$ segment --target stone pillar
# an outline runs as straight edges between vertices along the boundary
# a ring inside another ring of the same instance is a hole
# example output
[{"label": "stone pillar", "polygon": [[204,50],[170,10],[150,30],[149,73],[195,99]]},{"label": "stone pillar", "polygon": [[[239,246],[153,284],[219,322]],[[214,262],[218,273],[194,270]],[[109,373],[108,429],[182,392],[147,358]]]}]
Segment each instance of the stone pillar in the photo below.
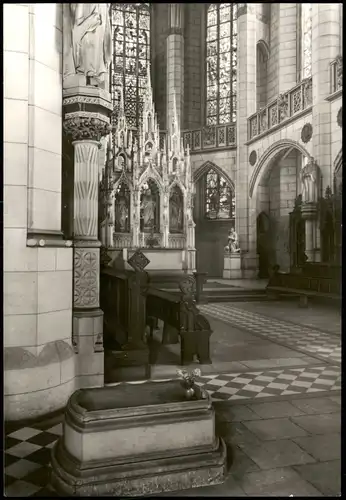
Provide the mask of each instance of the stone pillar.
[{"label": "stone pillar", "polygon": [[303,203],[301,209],[302,216],[305,220],[305,253],[307,257],[308,262],[318,262],[320,259],[319,255],[320,253],[317,247],[318,243],[317,238],[317,204],[312,202],[313,203]]},{"label": "stone pillar", "polygon": [[74,348],[77,355],[77,367],[80,387],[97,386],[104,385],[103,323],[103,313],[99,306],[100,243],[98,238],[99,149],[101,146],[100,139],[110,132],[110,121],[109,116],[111,108],[110,96],[108,92],[97,87],[84,86],[64,89],[64,129],[66,134],[71,137],[74,148],[74,293],[73,316],[73,332],[72,336]]},{"label": "stone pillar", "polygon": [[166,41],[167,93],[166,118],[167,129],[169,128],[175,113],[174,106],[174,95],[175,93],[178,123],[180,130],[182,126],[182,117],[184,102],[184,39],[183,35],[184,15],[184,4],[169,4],[168,15],[168,33]]},{"label": "stone pillar", "polygon": [[[256,4],[239,4],[238,9],[238,49],[237,86],[238,90],[237,113],[237,136],[238,140],[237,155],[236,190],[236,231],[239,237],[239,244],[243,251],[243,277],[255,277],[257,266],[256,241],[249,238],[249,229],[251,217],[248,190],[249,179],[251,174],[248,156],[249,152],[244,140],[247,136],[247,118],[256,111]],[[256,212],[256,207],[252,206],[251,211]],[[254,221],[256,217],[254,213]]]},{"label": "stone pillar", "polygon": [[312,64],[313,98],[312,118],[313,134],[312,138],[313,148],[313,155],[321,170],[323,178],[323,191],[328,185],[332,187],[332,168],[333,160],[331,157],[331,149],[330,145],[332,142],[331,120],[336,120],[336,117],[331,116],[331,103],[325,100],[330,94],[330,63],[338,55],[340,48],[340,8],[338,3],[312,3]]}]

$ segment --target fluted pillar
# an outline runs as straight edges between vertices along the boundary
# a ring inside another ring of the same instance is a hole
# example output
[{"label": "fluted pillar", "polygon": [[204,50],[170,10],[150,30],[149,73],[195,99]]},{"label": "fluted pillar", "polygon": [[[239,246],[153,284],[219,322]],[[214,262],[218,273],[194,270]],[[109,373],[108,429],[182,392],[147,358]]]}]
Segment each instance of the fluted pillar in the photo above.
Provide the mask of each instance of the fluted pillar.
[{"label": "fluted pillar", "polygon": [[100,386],[104,383],[103,323],[103,313],[99,306],[100,244],[98,237],[99,150],[101,145],[100,139],[110,132],[110,121],[109,116],[111,108],[110,96],[108,92],[97,87],[77,87],[65,90],[63,103],[65,108],[64,123],[64,131],[71,139],[74,149],[74,278],[73,329],[72,339],[77,358],[79,387]]},{"label": "fluted pillar", "polygon": [[167,80],[167,89],[166,122],[168,130],[174,115],[174,93],[176,101],[178,124],[181,130],[182,124],[182,117],[184,102],[184,38],[183,34],[184,18],[184,4],[169,4],[168,15],[168,32],[166,42]]}]

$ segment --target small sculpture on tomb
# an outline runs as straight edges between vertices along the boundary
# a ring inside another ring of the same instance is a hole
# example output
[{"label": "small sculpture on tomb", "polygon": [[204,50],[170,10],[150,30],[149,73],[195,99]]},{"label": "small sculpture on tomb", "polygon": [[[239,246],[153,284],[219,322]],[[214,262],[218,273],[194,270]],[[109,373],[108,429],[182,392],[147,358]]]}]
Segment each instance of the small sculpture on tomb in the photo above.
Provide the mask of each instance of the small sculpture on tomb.
[{"label": "small sculpture on tomb", "polygon": [[302,168],[300,173],[300,177],[302,186],[302,203],[314,203],[318,201],[319,196],[321,175],[320,174],[320,170],[317,164],[312,157]]},{"label": "small sculpture on tomb", "polygon": [[240,251],[239,242],[237,233],[233,227],[229,232],[228,237],[228,243],[225,248],[226,253],[239,253]]},{"label": "small sculpture on tomb", "polygon": [[111,29],[109,15],[109,4],[105,3],[96,4],[78,3],[64,4],[64,69],[63,74],[64,78],[74,75],[84,75],[86,78],[86,85],[99,86],[105,81],[105,77],[108,73],[109,65],[111,61],[112,47]]}]

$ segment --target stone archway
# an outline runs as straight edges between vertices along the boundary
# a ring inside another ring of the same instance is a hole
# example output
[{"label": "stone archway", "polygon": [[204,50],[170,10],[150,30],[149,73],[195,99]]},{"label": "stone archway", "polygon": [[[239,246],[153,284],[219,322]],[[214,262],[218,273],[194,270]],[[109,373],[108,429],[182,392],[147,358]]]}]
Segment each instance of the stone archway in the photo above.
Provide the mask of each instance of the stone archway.
[{"label": "stone archway", "polygon": [[231,226],[235,223],[233,219],[220,217],[220,212],[215,219],[210,219],[206,213],[206,180],[208,172],[212,171],[216,173],[225,189],[230,194],[231,204],[235,194],[234,183],[225,172],[212,162],[208,161],[194,173],[194,179],[196,187],[196,194],[194,208],[194,219],[196,224],[195,233],[195,243],[197,252],[196,259],[197,270],[201,272],[207,272],[209,277],[222,278],[224,247],[227,242],[227,236]]},{"label": "stone archway", "polygon": [[[297,197],[301,191],[299,174],[304,156],[310,158],[309,153],[299,144],[290,140],[282,140],[272,145],[261,157],[250,179],[249,192],[252,207],[250,225],[251,238],[256,244],[256,252],[262,263],[265,262],[268,267],[268,272],[277,263],[282,271],[289,271],[291,266],[291,248],[294,243],[290,225],[290,214],[294,208]],[[263,222],[258,218],[261,214],[261,219],[266,220],[266,231],[263,235]],[[265,273],[262,264],[261,271],[261,277],[265,277]]]}]

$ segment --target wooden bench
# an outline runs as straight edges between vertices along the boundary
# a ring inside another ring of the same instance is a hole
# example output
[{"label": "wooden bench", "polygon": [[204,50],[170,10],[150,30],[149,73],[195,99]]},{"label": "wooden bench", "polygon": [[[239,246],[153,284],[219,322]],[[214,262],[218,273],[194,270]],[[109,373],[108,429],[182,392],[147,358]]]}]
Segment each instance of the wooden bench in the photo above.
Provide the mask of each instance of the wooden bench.
[{"label": "wooden bench", "polygon": [[266,288],[267,296],[275,298],[282,294],[291,294],[299,296],[299,303],[300,307],[308,307],[308,297],[322,298],[334,301],[341,301],[341,291],[340,283],[334,278],[330,278],[322,276],[308,276],[303,274],[285,273],[276,272],[270,279]]},{"label": "wooden bench", "polygon": [[[196,306],[190,293],[187,294],[181,291],[180,293],[165,291],[149,286],[146,297],[146,305],[147,323],[150,328],[150,335],[152,338],[155,320],[159,319],[174,329],[180,337],[181,347],[181,365],[192,363],[195,354],[201,364],[211,364],[209,344],[210,336],[212,332],[209,322],[200,312]],[[174,343],[174,338],[170,341]]]}]

